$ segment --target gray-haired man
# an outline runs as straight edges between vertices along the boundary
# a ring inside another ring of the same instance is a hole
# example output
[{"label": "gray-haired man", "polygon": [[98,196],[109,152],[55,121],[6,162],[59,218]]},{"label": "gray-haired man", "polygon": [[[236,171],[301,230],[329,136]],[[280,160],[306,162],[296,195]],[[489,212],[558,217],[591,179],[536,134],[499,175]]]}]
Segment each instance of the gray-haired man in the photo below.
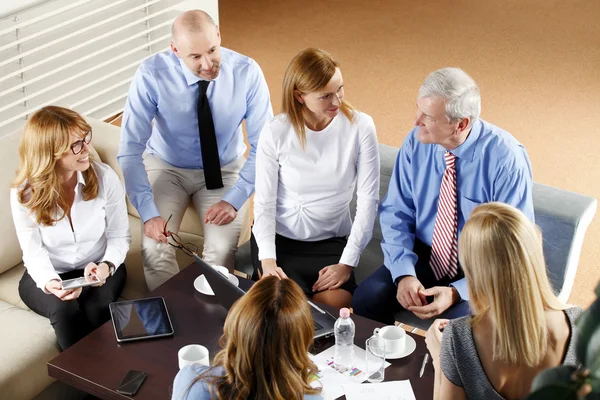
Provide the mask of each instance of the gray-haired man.
[{"label": "gray-haired man", "polygon": [[407,136],[399,152],[387,194],[379,208],[383,240],[384,265],[358,286],[353,297],[353,308],[357,314],[387,323],[393,323],[395,312],[404,307],[423,319],[436,317],[455,318],[468,313],[468,293],[465,278],[458,261],[458,237],[472,210],[479,204],[495,201],[507,203],[519,209],[533,221],[532,178],[530,162],[524,147],[507,132],[479,118],[481,103],[479,89],[471,77],[459,68],[444,68],[430,74],[419,89],[415,127]]}]

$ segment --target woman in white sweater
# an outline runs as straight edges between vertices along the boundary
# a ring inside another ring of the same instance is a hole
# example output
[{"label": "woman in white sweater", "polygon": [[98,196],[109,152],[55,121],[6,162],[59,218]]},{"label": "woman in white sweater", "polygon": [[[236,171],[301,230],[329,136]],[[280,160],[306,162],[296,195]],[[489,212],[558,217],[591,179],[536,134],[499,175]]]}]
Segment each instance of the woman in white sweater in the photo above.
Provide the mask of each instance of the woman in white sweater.
[{"label": "woman in white sweater", "polygon": [[[293,279],[302,287],[306,295],[317,301],[339,307],[349,307],[353,290],[356,286],[353,270],[358,264],[360,255],[371,238],[379,196],[379,154],[375,127],[371,117],[354,109],[344,98],[344,86],[339,64],[331,55],[322,50],[309,48],[296,55],[286,70],[283,86],[282,113],[266,124],[260,136],[257,152],[252,253],[256,278],[272,275]],[[351,220],[350,205],[355,189],[357,193],[357,205],[355,219]]]}]

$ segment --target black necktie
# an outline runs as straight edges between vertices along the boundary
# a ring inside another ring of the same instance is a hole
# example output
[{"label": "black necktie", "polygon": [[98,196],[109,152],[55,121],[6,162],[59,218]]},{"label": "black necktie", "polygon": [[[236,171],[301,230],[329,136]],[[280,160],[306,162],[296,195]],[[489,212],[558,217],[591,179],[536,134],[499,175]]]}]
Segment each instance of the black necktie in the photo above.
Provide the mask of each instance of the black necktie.
[{"label": "black necktie", "polygon": [[223,186],[217,141],[212,115],[207,96],[207,89],[210,82],[202,80],[198,82],[199,89],[198,106],[198,121],[201,151],[206,185],[208,190],[222,188]]}]

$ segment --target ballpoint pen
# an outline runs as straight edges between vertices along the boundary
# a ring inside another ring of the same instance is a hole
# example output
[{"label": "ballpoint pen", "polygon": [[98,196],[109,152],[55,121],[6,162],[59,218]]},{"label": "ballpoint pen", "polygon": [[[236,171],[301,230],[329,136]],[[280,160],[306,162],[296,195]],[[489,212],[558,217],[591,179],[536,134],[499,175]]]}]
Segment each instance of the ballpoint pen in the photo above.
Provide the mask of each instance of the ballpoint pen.
[{"label": "ballpoint pen", "polygon": [[419,374],[419,378],[421,378],[423,376],[427,362],[428,362],[430,357],[429,354],[430,353],[426,353],[423,361],[422,364]]}]

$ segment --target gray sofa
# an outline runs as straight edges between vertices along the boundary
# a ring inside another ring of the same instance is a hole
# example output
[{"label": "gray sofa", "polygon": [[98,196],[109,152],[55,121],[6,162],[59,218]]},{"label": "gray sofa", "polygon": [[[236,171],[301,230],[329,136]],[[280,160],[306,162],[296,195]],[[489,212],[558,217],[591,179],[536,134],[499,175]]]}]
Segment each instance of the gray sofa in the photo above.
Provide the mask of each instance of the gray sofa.
[{"label": "gray sofa", "polygon": [[[551,282],[559,298],[564,302],[568,300],[573,284],[579,260],[584,235],[596,211],[597,203],[595,198],[540,184],[534,182],[533,193],[534,208],[536,223],[542,230],[544,242],[544,252]],[[358,284],[383,264],[383,256],[380,244],[382,235],[378,217],[373,230],[373,238],[362,253],[359,264],[355,271]],[[399,148],[380,144],[381,169],[380,198],[385,197]],[[252,271],[249,243],[245,243],[238,251],[236,269],[251,275]],[[409,312],[403,311],[396,314],[396,320],[412,326],[427,329],[432,321],[428,320],[421,320]],[[356,196],[351,205],[351,210],[355,210]]]}]

